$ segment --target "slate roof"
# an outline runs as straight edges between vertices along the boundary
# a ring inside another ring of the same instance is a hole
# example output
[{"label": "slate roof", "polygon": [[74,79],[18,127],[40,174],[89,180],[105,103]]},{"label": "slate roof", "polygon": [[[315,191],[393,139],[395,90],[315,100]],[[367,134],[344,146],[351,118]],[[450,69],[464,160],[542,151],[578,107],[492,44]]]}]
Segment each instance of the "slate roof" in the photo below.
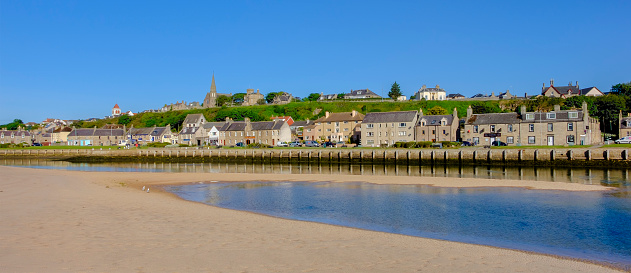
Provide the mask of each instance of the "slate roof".
[{"label": "slate roof", "polygon": [[193,124],[199,122],[202,116],[202,114],[188,114],[185,119],[183,123],[184,124]]},{"label": "slate roof", "polygon": [[149,127],[147,128],[130,128],[128,133],[132,135],[148,135],[153,131],[153,127]]},{"label": "slate roof", "polygon": [[600,93],[604,93],[597,88],[592,86],[593,87],[584,88],[580,90],[581,93],[579,94],[584,95],[586,94],[593,89],[595,89],[599,91]]},{"label": "slate roof", "polygon": [[399,112],[383,112],[367,113],[362,122],[365,123],[377,123],[400,122],[413,122],[415,118],[418,113],[417,111],[403,111]]},{"label": "slate roof", "polygon": [[159,136],[166,133],[170,133],[168,132],[166,127],[156,127],[151,133],[152,136]]},{"label": "slate roof", "polygon": [[93,134],[93,136],[124,136],[125,133],[123,129],[96,129]]},{"label": "slate roof", "polygon": [[313,120],[309,120],[307,121],[296,121],[290,126],[293,127],[303,127],[315,124]]},{"label": "slate roof", "polygon": [[79,128],[77,129],[73,129],[68,136],[92,136],[94,131],[94,129],[90,128]]},{"label": "slate roof", "polygon": [[459,97],[463,98],[465,97],[464,95],[457,93],[455,94],[451,94],[447,95],[447,98],[461,98]]},{"label": "slate roof", "polygon": [[453,119],[453,115],[425,115],[420,117],[417,123],[420,125],[422,120],[424,119],[426,123],[425,122],[425,126],[441,126],[441,121],[443,118],[447,121],[446,125],[452,125]]},{"label": "slate roof", "polygon": [[552,87],[548,87],[544,89],[544,92],[548,90],[548,88],[552,88],[562,95],[568,95],[568,94],[571,89],[572,94],[579,95],[580,95],[581,90],[576,86],[556,86]]},{"label": "slate roof", "polygon": [[208,122],[203,125],[204,130],[205,129],[213,129],[211,128],[216,127],[218,129],[222,128],[224,126],[225,122]]},{"label": "slate roof", "polygon": [[329,122],[350,121],[362,121],[364,118],[366,116],[358,112],[356,114],[353,118],[352,113],[353,112],[342,112],[340,113],[329,113],[329,117],[324,116],[316,120],[315,122]]},{"label": "slate roof", "polygon": [[368,89],[361,89],[359,90],[351,90],[351,92],[346,94],[345,95],[345,96],[354,97],[361,97],[372,96],[380,98],[382,97],[378,95],[372,91]]},{"label": "slate roof", "polygon": [[183,128],[180,132],[180,134],[195,134],[199,128],[200,127],[187,127]]},{"label": "slate roof", "polygon": [[627,129],[631,128],[631,117],[623,117],[621,120],[621,126],[620,124],[621,129]]},{"label": "slate roof", "polygon": [[252,122],[251,125],[253,131],[262,130],[279,130],[285,122],[283,121],[265,121],[261,122]]},{"label": "slate roof", "polygon": [[515,124],[520,123],[519,113],[512,112],[514,113],[501,113],[479,114],[475,114],[471,116],[467,121],[466,119],[466,124],[478,125],[485,124]]},{"label": "slate roof", "polygon": [[[532,123],[539,123],[555,121],[556,122],[575,121],[579,121],[583,119],[583,110],[563,110],[565,111],[560,111],[554,112],[557,116],[553,119],[548,119],[547,114],[553,112],[528,112],[525,114],[534,114],[534,120],[526,120],[524,115],[522,118],[523,122]],[[569,112],[578,112],[578,118],[569,118]]]},{"label": "slate roof", "polygon": [[24,136],[29,136],[31,135],[29,131],[21,130],[0,130],[0,134],[2,134],[2,132],[5,136],[9,135],[9,137],[12,133],[16,136],[20,135],[23,133],[26,135]]},{"label": "slate roof", "polygon": [[220,131],[244,131],[246,127],[246,123],[244,122],[233,122],[229,123],[225,123],[219,130]]}]

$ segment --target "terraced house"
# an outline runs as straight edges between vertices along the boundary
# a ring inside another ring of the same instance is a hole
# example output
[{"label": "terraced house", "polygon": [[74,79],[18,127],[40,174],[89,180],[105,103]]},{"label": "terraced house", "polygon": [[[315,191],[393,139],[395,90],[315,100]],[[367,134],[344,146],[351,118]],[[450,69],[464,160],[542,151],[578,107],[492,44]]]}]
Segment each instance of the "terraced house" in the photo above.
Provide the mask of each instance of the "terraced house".
[{"label": "terraced house", "polygon": [[361,124],[361,142],[362,146],[371,147],[388,146],[398,142],[408,142],[415,141],[415,127],[418,117],[418,111],[403,111],[399,112],[389,112],[367,113]]},{"label": "terraced house", "polygon": [[289,126],[286,121],[281,120],[257,122],[251,122],[249,118],[247,118],[243,121],[234,121],[230,118],[226,118],[226,122],[219,131],[219,136],[218,141],[219,145],[223,145],[232,146],[242,142],[244,145],[256,143],[271,145],[278,145],[279,142],[287,142],[291,141],[291,132]]},{"label": "terraced house", "polygon": [[203,114],[188,114],[183,122],[183,129],[179,132],[178,139],[178,144],[185,144],[191,146],[199,146],[203,145],[206,137],[205,131],[202,126],[207,122]]},{"label": "terraced house", "polygon": [[170,124],[164,127],[158,127],[134,128],[130,128],[127,133],[128,139],[131,140],[131,144],[144,144],[156,142],[161,143],[169,143],[174,144],[175,139],[171,130]]},{"label": "terraced house", "polygon": [[423,115],[422,109],[419,110],[419,116],[418,121],[416,124],[416,141],[428,141],[435,142],[450,141],[452,142],[460,140],[459,134],[459,121],[457,109],[454,108],[452,115]]},{"label": "terraced house", "polygon": [[332,113],[327,111],[324,116],[315,120],[313,125],[305,126],[303,130],[303,139],[308,140],[341,142],[359,142],[361,135],[360,129],[360,124],[366,116],[354,110],[350,112]]},{"label": "terraced house", "polygon": [[16,130],[8,130],[5,128],[0,129],[0,144],[17,144],[24,143],[29,145],[33,144],[31,133],[27,131],[20,127]]},{"label": "terraced house", "polygon": [[554,110],[549,112],[527,112],[523,105],[518,113],[472,114],[472,109],[468,108],[462,139],[482,145],[491,145],[495,141],[504,142],[508,145],[589,145],[601,143],[602,140],[599,121],[589,116],[586,103],[583,103],[582,108],[574,110],[561,110],[559,105],[554,106]]},{"label": "terraced house", "polygon": [[122,143],[122,141],[126,140],[126,132],[125,128],[119,129],[120,128],[100,129],[96,128],[75,128],[69,133],[67,137],[68,139],[67,144],[70,146],[109,146],[118,145]]}]

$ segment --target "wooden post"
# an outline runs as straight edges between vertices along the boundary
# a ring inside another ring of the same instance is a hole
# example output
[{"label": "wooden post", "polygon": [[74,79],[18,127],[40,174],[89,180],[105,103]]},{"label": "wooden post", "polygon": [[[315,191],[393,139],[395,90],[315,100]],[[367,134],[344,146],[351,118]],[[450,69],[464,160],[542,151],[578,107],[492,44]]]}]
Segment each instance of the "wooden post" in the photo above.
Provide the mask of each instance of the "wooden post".
[{"label": "wooden post", "polygon": [[538,159],[539,150],[535,150],[534,153],[534,160],[537,161]]},{"label": "wooden post", "polygon": [[573,160],[573,151],[571,148],[568,152],[568,160]]},{"label": "wooden post", "polygon": [[605,158],[605,160],[610,160],[610,152],[609,150],[605,150],[604,156]]},{"label": "wooden post", "polygon": [[550,160],[553,161],[555,160],[555,155],[556,157],[555,150],[551,150],[550,153]]},{"label": "wooden post", "polygon": [[520,163],[523,159],[523,150],[520,149],[518,152],[518,161],[520,161]]},{"label": "wooden post", "polygon": [[591,160],[592,156],[591,155],[591,150],[588,149],[586,152],[586,160]]}]

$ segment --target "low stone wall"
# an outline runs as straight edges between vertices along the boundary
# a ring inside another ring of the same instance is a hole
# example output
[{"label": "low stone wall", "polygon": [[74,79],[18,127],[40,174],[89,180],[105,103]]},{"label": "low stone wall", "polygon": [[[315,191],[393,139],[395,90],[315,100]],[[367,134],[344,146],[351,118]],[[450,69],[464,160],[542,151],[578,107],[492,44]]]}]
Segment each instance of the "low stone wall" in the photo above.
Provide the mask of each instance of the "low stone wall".
[{"label": "low stone wall", "polygon": [[371,164],[425,165],[430,164],[498,165],[553,166],[586,166],[627,167],[631,166],[628,149],[609,149],[605,148],[587,149],[491,149],[476,148],[444,149],[337,149],[330,148],[324,149],[213,149],[177,148],[121,149],[111,149],[95,148],[92,149],[0,149],[0,156],[9,157],[45,157],[56,158],[79,162],[137,161],[180,162],[273,162]]}]

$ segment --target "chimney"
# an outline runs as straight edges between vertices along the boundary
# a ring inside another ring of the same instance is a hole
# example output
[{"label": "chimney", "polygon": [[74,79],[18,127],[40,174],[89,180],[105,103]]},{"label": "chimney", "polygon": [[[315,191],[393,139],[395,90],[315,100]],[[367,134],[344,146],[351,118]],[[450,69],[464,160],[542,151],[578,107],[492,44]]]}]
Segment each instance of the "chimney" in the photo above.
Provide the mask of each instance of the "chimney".
[{"label": "chimney", "polygon": [[494,92],[492,92],[491,97],[495,97]]},{"label": "chimney", "polygon": [[572,82],[570,81],[568,84],[568,86],[572,86]]},{"label": "chimney", "polygon": [[419,117],[422,117],[423,116],[423,112],[422,108],[419,108]]},{"label": "chimney", "polygon": [[558,105],[554,105],[554,110],[555,112],[559,112],[560,110],[560,105],[556,104]]},{"label": "chimney", "polygon": [[576,89],[579,89],[579,85],[577,80],[576,82],[576,85],[574,85],[578,88]]},{"label": "chimney", "polygon": [[554,86],[554,79],[551,79],[550,81],[550,85],[551,87]]},{"label": "chimney", "polygon": [[245,117],[244,120],[244,121],[247,123],[245,124],[250,123],[250,118],[249,117]]},{"label": "chimney", "polygon": [[526,112],[526,107],[525,105],[521,105],[520,110],[520,114],[523,116]]},{"label": "chimney", "polygon": [[325,113],[325,118],[328,118],[330,114],[327,110]]},{"label": "chimney", "polygon": [[435,89],[436,87],[436,89],[440,89],[439,85],[436,85]]},{"label": "chimney", "polygon": [[473,112],[473,111],[470,104],[467,109],[467,119],[472,116]]},{"label": "chimney", "polygon": [[424,85],[423,84],[422,89],[426,89],[426,85]]},{"label": "chimney", "polygon": [[456,120],[458,119],[458,112],[456,107],[455,106],[452,114],[455,121]]},{"label": "chimney", "polygon": [[351,117],[355,117],[357,114],[356,110],[352,110],[351,115]]}]

